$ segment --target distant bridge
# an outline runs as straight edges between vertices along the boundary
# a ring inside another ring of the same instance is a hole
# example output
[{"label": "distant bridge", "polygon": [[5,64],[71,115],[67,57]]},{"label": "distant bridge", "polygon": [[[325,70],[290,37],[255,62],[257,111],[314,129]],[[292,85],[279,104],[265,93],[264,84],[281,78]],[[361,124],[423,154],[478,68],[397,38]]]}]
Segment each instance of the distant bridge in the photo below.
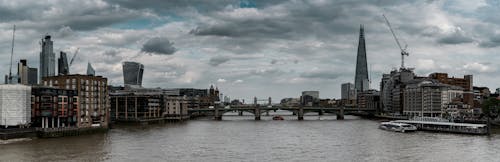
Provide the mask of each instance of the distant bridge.
[{"label": "distant bridge", "polygon": [[[254,96],[254,104],[238,105],[234,105],[224,108],[220,106],[216,105],[212,108],[192,109],[188,110],[190,116],[194,116],[194,114],[205,114],[209,111],[213,115],[215,120],[222,120],[223,113],[230,112],[237,112],[241,117],[243,114],[243,112],[247,112],[251,113],[255,116],[255,120],[260,120],[261,114],[264,113],[269,113],[269,111],[284,110],[292,112],[298,117],[298,120],[304,120],[304,114],[308,112],[317,112],[319,116],[325,113],[335,113],[338,120],[343,120],[345,114],[369,115],[375,113],[375,109],[363,109],[348,107],[318,107],[296,106],[285,106],[280,104],[272,105],[271,98],[270,96],[268,99],[263,100],[259,100]],[[267,101],[267,104],[258,104],[257,101]]]},{"label": "distant bridge", "polygon": [[228,108],[224,108],[217,106],[213,108],[209,108],[195,109],[188,110],[189,114],[192,115],[196,113],[200,114],[204,112],[209,112],[213,115],[215,120],[222,120],[222,116],[227,112],[238,112],[240,116],[245,112],[251,113],[255,116],[255,120],[261,120],[261,113],[268,113],[269,111],[284,110],[292,112],[295,116],[296,114],[299,120],[303,120],[306,113],[311,112],[317,112],[319,116],[325,113],[332,113],[336,114],[338,120],[343,120],[345,114],[373,114],[376,110],[367,110],[365,109],[361,110],[357,108],[337,107],[289,107],[278,105],[271,106],[263,105],[242,105],[240,106],[233,106]]}]

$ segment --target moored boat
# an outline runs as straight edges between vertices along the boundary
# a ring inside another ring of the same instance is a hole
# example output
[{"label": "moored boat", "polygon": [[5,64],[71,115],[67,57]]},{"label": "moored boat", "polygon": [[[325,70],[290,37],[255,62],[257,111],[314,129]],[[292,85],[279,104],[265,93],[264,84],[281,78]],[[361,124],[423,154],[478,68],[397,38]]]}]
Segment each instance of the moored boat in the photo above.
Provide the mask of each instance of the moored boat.
[{"label": "moored boat", "polygon": [[390,122],[397,123],[410,124],[416,126],[420,130],[430,131],[441,132],[457,133],[470,134],[484,135],[488,133],[488,128],[486,124],[482,124],[460,123],[447,122],[431,121],[426,121],[406,120],[396,120]]},{"label": "moored boat", "polygon": [[380,129],[404,133],[405,132],[410,132],[418,130],[416,129],[418,128],[410,124],[401,123],[391,122],[382,122],[379,127]]},{"label": "moored boat", "polygon": [[277,115],[278,116],[273,116],[273,118],[271,119],[276,120],[283,120],[285,119],[281,116]]}]

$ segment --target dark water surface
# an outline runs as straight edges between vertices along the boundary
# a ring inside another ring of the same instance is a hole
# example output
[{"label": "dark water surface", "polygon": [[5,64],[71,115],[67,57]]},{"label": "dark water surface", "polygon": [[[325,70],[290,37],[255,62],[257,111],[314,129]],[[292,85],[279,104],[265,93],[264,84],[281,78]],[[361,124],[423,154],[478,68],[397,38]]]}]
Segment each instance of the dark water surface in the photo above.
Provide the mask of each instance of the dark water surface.
[{"label": "dark water surface", "polygon": [[297,121],[295,116],[285,116],[286,121],[272,121],[270,116],[263,116],[263,121],[253,121],[253,116],[224,116],[222,121],[213,121],[208,119],[193,120],[182,123],[144,126],[118,126],[107,133],[82,136],[50,139],[37,139],[12,142],[3,142],[0,146],[0,161],[149,161],[307,161],[439,161],[500,161],[500,132],[491,136],[480,136],[423,132],[407,133],[398,133],[385,131],[378,129],[378,121],[368,120],[350,116],[346,116],[346,120],[335,120],[335,116],[306,116],[304,121]]}]

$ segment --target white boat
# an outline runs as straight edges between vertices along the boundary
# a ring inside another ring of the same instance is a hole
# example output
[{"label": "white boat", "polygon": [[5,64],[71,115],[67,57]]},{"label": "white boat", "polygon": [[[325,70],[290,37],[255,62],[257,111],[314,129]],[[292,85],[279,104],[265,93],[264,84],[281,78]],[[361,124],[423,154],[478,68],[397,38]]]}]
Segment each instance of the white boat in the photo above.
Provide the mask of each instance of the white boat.
[{"label": "white boat", "polygon": [[408,124],[413,125],[418,127],[418,129],[428,131],[445,132],[456,133],[473,134],[484,135],[488,133],[488,128],[486,124],[482,124],[462,123],[444,122],[438,121],[430,121],[402,120],[394,120],[396,121],[391,121],[391,123],[397,123]]},{"label": "white boat", "polygon": [[382,122],[379,127],[380,129],[399,132],[405,133],[403,132],[410,132],[415,131],[418,129],[414,125],[402,123],[390,122]]}]

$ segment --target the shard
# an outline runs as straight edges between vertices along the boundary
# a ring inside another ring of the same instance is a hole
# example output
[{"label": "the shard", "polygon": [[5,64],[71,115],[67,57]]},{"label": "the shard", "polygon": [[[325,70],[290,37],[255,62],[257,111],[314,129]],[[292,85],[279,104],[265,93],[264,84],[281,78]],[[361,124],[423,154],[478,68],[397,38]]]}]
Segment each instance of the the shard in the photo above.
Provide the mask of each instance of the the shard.
[{"label": "the shard", "polygon": [[355,87],[356,91],[365,91],[369,89],[369,84],[368,73],[367,62],[366,49],[365,44],[364,29],[363,25],[360,25],[360,32],[358,48],[357,55],[356,69],[355,78]]}]

